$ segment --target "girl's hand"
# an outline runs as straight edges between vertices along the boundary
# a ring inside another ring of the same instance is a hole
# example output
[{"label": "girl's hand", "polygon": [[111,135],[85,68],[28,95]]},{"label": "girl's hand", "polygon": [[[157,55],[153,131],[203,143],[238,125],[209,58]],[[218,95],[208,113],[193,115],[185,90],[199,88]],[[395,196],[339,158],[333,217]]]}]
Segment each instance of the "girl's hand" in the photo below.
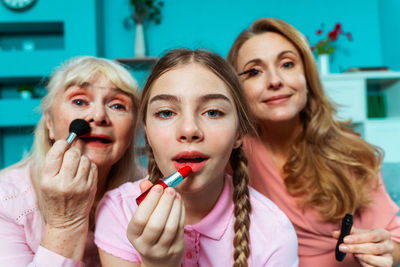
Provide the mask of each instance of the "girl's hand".
[{"label": "girl's hand", "polygon": [[57,140],[47,154],[45,161],[42,175],[39,186],[39,193],[43,203],[46,221],[46,225],[51,228],[60,229],[72,229],[83,226],[87,227],[89,219],[89,215],[96,194],[97,184],[97,168],[95,164],[90,162],[86,156],[82,156],[80,150],[75,147],[69,147],[68,143],[64,140]]},{"label": "girl's hand", "polygon": [[[184,228],[185,212],[183,204],[180,197],[173,188],[166,188],[163,193],[163,188],[159,185],[155,185],[137,209],[128,226],[127,233],[128,239],[135,248],[140,254],[142,258],[142,264],[146,266],[180,266],[184,253],[185,248],[184,233]],[[141,184],[141,190],[144,191],[149,186]]]},{"label": "girl's hand", "polygon": [[[393,262],[393,258],[392,254],[394,250],[394,244],[391,238],[391,234],[387,230],[380,228],[373,229],[369,230],[360,229],[353,227],[350,235],[346,236],[343,243],[339,246],[339,250],[345,253],[353,253],[358,260],[362,266],[392,266]],[[340,233],[339,231],[333,231],[333,238],[338,238]]]}]

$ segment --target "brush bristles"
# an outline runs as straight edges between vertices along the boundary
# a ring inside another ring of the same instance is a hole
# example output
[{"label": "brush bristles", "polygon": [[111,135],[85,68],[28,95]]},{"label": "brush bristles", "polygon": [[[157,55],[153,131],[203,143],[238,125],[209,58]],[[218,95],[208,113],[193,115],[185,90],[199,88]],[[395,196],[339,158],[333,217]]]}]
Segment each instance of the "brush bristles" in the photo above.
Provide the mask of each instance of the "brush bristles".
[{"label": "brush bristles", "polygon": [[69,132],[72,133],[72,132],[76,134],[77,136],[81,136],[86,134],[90,132],[91,129],[89,124],[86,120],[80,119],[76,119],[70,123]]}]

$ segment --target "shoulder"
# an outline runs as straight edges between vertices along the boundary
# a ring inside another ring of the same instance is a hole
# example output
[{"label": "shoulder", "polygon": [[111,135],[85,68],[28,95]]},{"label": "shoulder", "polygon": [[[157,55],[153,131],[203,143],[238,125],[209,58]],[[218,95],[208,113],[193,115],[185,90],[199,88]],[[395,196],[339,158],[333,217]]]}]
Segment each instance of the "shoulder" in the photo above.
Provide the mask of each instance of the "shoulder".
[{"label": "shoulder", "polygon": [[4,216],[8,216],[13,218],[17,221],[21,220],[28,214],[37,211],[36,195],[31,179],[29,171],[30,164],[25,164],[25,165],[3,171],[0,174],[0,212]]},{"label": "shoulder", "polygon": [[252,247],[252,251],[255,262],[274,265],[274,263],[278,266],[297,266],[298,259],[297,255],[298,251],[298,242],[296,233],[292,224],[286,215],[279,208],[279,207],[266,197],[249,186],[250,196],[250,200],[252,207],[252,211],[250,217],[250,239]]},{"label": "shoulder", "polygon": [[[268,198],[249,186],[250,200],[252,207],[253,215],[258,218],[263,218],[263,217],[271,219],[277,224],[286,226],[291,224],[288,218],[278,206]],[[271,215],[273,215],[273,218],[270,218]]]},{"label": "shoulder", "polygon": [[268,238],[269,239],[271,235],[277,235],[281,236],[283,232],[284,233],[288,233],[287,238],[295,240],[297,243],[297,238],[292,224],[284,212],[274,203],[269,199],[251,187],[249,187],[250,199],[251,204],[252,208],[251,217],[251,223],[255,230],[259,230],[265,233],[267,232]]},{"label": "shoulder", "polygon": [[141,193],[139,186],[139,183],[148,177],[134,182],[127,182],[114,189],[107,192],[102,199],[99,205],[97,212],[101,218],[101,214],[114,214],[116,215],[124,212],[127,217],[132,216],[137,207],[136,203],[136,199]]},{"label": "shoulder", "polygon": [[146,179],[147,177],[134,182],[127,182],[114,189],[107,192],[104,196],[102,201],[108,200],[109,201],[114,201],[118,200],[120,201],[124,201],[133,197],[137,197],[140,192],[139,184],[141,181]]}]

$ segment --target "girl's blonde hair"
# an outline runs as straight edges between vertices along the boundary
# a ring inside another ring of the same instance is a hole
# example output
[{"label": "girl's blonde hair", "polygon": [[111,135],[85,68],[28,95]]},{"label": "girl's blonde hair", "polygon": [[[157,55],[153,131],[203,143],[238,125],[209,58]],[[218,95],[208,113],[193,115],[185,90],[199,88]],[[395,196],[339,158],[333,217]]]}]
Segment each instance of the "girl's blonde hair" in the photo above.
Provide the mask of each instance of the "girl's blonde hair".
[{"label": "girl's blonde hair", "polygon": [[281,20],[273,18],[262,18],[254,22],[248,30],[244,30],[237,38],[231,48],[227,58],[231,65],[238,69],[237,62],[239,50],[246,41],[256,35],[268,32],[278,33],[284,37],[296,47],[302,59],[309,93],[307,103],[304,109],[300,112],[300,116],[303,128],[301,133],[291,148],[291,154],[284,167],[284,172],[287,174],[284,181],[289,192],[295,196],[301,196],[304,203],[307,203],[320,212],[322,219],[326,221],[337,222],[347,213],[354,213],[370,202],[369,191],[371,187],[371,181],[375,181],[373,185],[377,184],[377,176],[382,160],[382,154],[378,148],[369,144],[359,137],[359,135],[349,128],[349,122],[341,122],[334,119],[336,109],[326,96],[321,83],[312,52],[305,38],[299,31],[289,24]]},{"label": "girl's blonde hair", "polygon": [[[177,49],[171,51],[165,55],[159,60],[148,78],[143,90],[140,105],[140,113],[139,119],[145,124],[146,113],[152,85],[161,75],[174,68],[189,64],[199,64],[210,70],[226,84],[235,102],[239,123],[239,132],[243,135],[249,133],[253,128],[249,114],[249,110],[244,97],[240,82],[234,70],[223,58],[212,52],[200,50]],[[247,259],[250,253],[249,246],[249,236],[250,216],[251,207],[249,197],[248,183],[249,179],[247,169],[247,160],[241,148],[233,150],[230,157],[230,161],[233,171],[233,181],[234,187],[233,200],[235,204],[234,213],[236,218],[234,227],[235,235],[233,243],[235,249],[233,257],[235,262],[233,266],[247,266]],[[154,183],[163,176],[162,175],[155,161],[151,148],[147,145],[149,154],[148,170],[150,175],[150,180]]]}]

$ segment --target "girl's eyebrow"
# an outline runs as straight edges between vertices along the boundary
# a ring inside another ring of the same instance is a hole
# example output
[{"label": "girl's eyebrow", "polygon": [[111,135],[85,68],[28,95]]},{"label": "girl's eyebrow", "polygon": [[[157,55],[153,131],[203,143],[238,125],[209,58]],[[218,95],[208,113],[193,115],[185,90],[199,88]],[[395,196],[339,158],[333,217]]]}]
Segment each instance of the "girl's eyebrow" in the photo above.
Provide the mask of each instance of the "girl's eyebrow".
[{"label": "girl's eyebrow", "polygon": [[150,99],[149,103],[152,103],[156,101],[164,101],[175,102],[179,102],[179,101],[178,97],[174,96],[175,95],[164,94],[160,94],[155,96]]},{"label": "girl's eyebrow", "polygon": [[226,101],[230,103],[231,102],[228,97],[222,94],[209,94],[202,96],[200,99],[201,102],[206,102],[214,100],[222,100]]},{"label": "girl's eyebrow", "polygon": [[[223,100],[228,102],[231,103],[231,102],[228,97],[222,94],[208,94],[204,95],[199,98],[199,102],[207,102],[213,100]],[[176,102],[180,102],[179,98],[177,96],[166,94],[160,94],[155,96],[150,99],[149,103],[152,103],[156,101],[163,101]]]}]

